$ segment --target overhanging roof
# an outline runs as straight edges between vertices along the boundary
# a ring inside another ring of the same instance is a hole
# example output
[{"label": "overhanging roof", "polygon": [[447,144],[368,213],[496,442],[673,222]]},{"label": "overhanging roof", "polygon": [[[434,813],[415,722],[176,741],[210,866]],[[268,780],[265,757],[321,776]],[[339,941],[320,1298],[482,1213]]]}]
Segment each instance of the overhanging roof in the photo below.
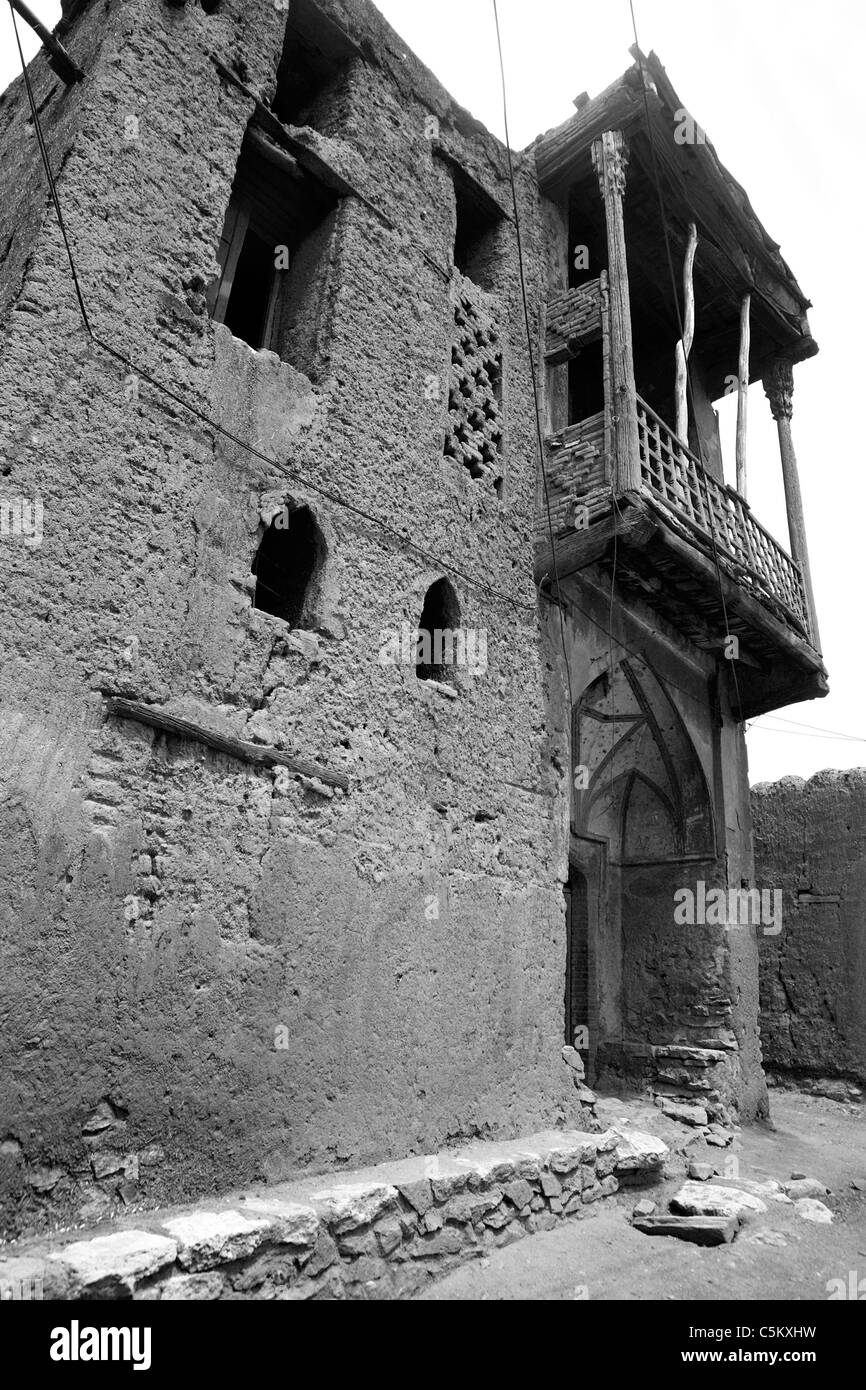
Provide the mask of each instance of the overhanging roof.
[{"label": "overhanging roof", "polygon": [[775,243],[757,217],[746,192],[720,161],[710,140],[679,145],[674,138],[684,107],[655,53],[645,56],[632,47],[635,62],[613,85],[585,104],[567,122],[538,138],[533,147],[539,182],[544,192],[553,197],[561,196],[584,164],[593,140],[608,129],[621,129],[632,147],[632,156],[647,161],[651,140],[668,211],[679,218],[696,221],[701,240],[711,243],[729,270],[725,278],[737,293],[751,292],[774,322],[780,349],[797,361],[813,355],[818,348],[810,332],[806,310],[811,306]]}]

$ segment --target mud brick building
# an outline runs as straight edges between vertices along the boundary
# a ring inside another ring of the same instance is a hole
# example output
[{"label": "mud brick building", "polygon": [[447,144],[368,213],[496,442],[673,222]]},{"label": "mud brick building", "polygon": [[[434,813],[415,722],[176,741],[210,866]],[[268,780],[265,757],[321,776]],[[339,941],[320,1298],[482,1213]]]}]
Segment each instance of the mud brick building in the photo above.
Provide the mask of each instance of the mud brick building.
[{"label": "mud brick building", "polygon": [[[83,324],[21,79],[0,99],[0,419],[4,497],[42,502],[39,544],[10,532],[0,544],[4,608],[0,678],[0,1162],[5,1230],[101,1214],[121,1202],[176,1200],[248,1181],[426,1151],[466,1138],[593,1122],[561,1049],[576,1041],[592,1085],[630,1082],[748,1116],[767,1104],[757,1039],[757,934],[673,924],[673,891],[684,884],[749,884],[753,871],[742,719],[824,691],[790,430],[791,364],[813,353],[804,297],[742,191],[692,126],[655,58],[637,59],[618,82],[514,159],[529,318],[545,436],[540,463],[506,150],[449,96],[367,2],[70,1],[57,35],[85,76],[67,84],[40,53],[29,72],[91,328]],[[737,380],[764,380],[780,426],[793,559],[765,531],[723,477],[713,401]],[[683,305],[696,323],[687,399],[651,165],[655,148],[677,274],[698,243]],[[382,660],[383,642],[405,628],[485,635],[483,664],[433,650],[424,661]]]}]

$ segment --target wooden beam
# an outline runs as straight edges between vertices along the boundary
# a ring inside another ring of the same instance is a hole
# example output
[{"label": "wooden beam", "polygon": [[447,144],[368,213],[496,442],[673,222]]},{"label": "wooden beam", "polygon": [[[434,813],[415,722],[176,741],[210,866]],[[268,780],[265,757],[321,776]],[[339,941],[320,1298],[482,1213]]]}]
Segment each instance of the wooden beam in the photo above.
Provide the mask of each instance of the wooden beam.
[{"label": "wooden beam", "polygon": [[273,165],[283,173],[294,179],[300,179],[304,177],[301,167],[296,159],[285,149],[276,144],[261,128],[252,124],[248,129],[246,137],[250,144],[265,160]]},{"label": "wooden beam", "polygon": [[636,393],[634,372],[631,318],[623,209],[628,153],[622,131],[608,130],[592,143],[592,158],[604,204],[608,255],[608,313],[610,344],[611,411],[614,440],[614,463],[616,487],[619,493],[640,487],[640,472]]},{"label": "wooden beam", "polygon": [[534,145],[537,175],[540,183],[548,193],[557,185],[565,186],[574,181],[576,173],[575,166],[581,155],[585,155],[594,140],[608,129],[623,129],[639,122],[642,111],[639,77],[635,74],[629,82],[622,77],[597,97],[583,106],[575,116],[539,138]]},{"label": "wooden beam", "polygon": [[693,268],[698,238],[696,224],[692,221],[689,225],[689,232],[683,267],[684,312],[683,337],[676,345],[676,435],[688,446],[688,360],[693,344],[695,324],[695,305]]},{"label": "wooden beam", "polygon": [[11,6],[37,34],[47,53],[49,65],[68,87],[85,78],[85,72],[77,65],[64,47],[38,18],[23,0],[10,0]]},{"label": "wooden beam", "polygon": [[738,369],[738,395],[736,441],[736,487],[740,495],[745,499],[747,483],[746,465],[747,461],[747,408],[749,377],[750,335],[750,311],[751,295],[747,293],[742,297],[740,313],[740,339]]},{"label": "wooden beam", "polygon": [[297,775],[314,779],[347,792],[349,788],[349,778],[344,774],[336,772],[310,760],[296,757],[270,745],[259,745],[221,734],[167,713],[161,708],[120,697],[108,696],[106,700],[108,713],[116,717],[135,721],[151,727],[171,737],[198,742],[236,759],[257,766],[283,766]]}]

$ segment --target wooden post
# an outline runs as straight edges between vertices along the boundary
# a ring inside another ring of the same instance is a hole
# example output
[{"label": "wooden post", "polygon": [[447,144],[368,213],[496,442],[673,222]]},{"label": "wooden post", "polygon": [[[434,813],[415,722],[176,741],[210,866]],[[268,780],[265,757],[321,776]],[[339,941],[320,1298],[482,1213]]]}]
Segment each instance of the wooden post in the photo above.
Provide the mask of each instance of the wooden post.
[{"label": "wooden post", "polygon": [[773,362],[763,380],[764,388],[778,429],[788,523],[791,556],[801,567],[811,631],[812,645],[820,652],[820,642],[810,570],[798,469],[791,431],[793,384],[793,364],[789,359],[779,358]]},{"label": "wooden post", "polygon": [[741,301],[740,320],[740,341],[738,371],[738,396],[736,442],[736,489],[745,500],[747,483],[746,470],[747,416],[747,396],[749,380],[750,326],[750,293],[746,293]]},{"label": "wooden post", "polygon": [[614,472],[617,493],[640,488],[640,469],[630,307],[623,211],[628,154],[622,131],[610,130],[593,140],[592,158],[605,208],[608,258],[611,406],[614,442]]},{"label": "wooden post", "polygon": [[693,221],[689,226],[689,235],[683,269],[684,310],[683,337],[677,344],[676,351],[676,435],[688,447],[688,381],[687,364],[694,338],[695,312],[693,277],[693,268],[697,242],[697,228]]}]

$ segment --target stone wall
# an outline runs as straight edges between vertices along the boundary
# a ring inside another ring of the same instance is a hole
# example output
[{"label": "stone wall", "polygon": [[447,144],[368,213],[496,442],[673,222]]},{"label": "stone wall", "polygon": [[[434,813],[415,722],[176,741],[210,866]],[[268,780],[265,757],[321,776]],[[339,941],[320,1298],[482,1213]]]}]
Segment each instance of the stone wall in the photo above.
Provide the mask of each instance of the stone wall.
[{"label": "stone wall", "polygon": [[145,1213],[110,1231],[62,1239],[49,1247],[33,1241],[0,1254],[0,1299],[212,1299],[216,1298],[363,1299],[410,1297],[430,1281],[458,1265],[535,1232],[553,1229],[560,1221],[582,1217],[624,1185],[643,1186],[660,1180],[668,1146],[653,1136],[618,1127],[592,1137],[569,1131],[544,1132],[501,1144],[477,1144],[463,1150],[417,1158],[334,1179],[309,1179],[303,1184],[232,1195],[221,1202],[184,1210]]},{"label": "stone wall", "polygon": [[751,788],[758,882],[764,887],[783,890],[782,930],[778,935],[762,937],[760,948],[761,1043],[766,1068],[799,1078],[837,1078],[866,1082],[866,769],[818,772],[807,781],[791,776]]}]

